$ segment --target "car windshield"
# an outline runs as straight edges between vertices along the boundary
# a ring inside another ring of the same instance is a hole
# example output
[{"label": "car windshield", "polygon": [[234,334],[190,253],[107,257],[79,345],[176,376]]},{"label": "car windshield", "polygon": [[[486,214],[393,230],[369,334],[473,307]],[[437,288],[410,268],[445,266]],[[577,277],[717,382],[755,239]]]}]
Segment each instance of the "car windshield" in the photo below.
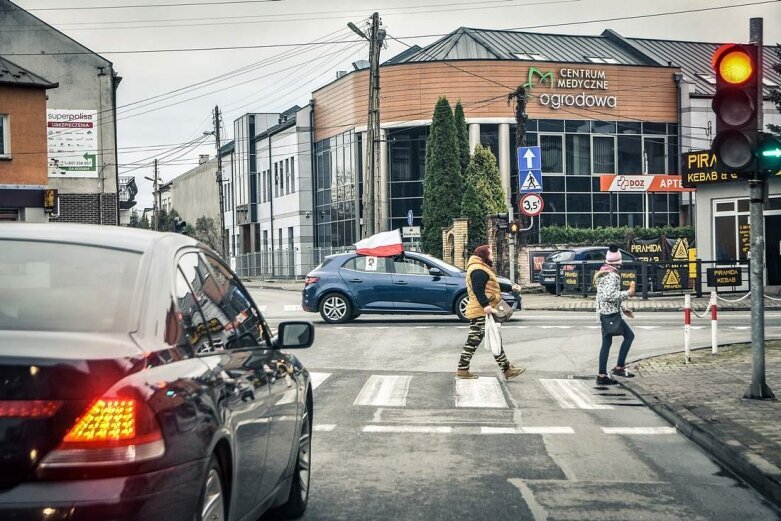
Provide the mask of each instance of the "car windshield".
[{"label": "car windshield", "polygon": [[77,332],[118,332],[129,331],[129,320],[132,295],[141,257],[140,253],[84,245],[23,241],[0,241],[0,311],[0,330],[56,331]]},{"label": "car windshield", "polygon": [[562,252],[557,252],[549,256],[546,260],[548,262],[568,262],[573,260],[575,256],[575,251],[560,251]]}]

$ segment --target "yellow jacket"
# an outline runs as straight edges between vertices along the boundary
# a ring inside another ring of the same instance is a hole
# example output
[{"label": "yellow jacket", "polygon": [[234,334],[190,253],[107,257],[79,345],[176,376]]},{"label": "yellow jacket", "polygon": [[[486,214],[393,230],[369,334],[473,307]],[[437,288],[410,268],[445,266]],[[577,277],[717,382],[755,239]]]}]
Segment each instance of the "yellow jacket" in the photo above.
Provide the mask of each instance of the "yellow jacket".
[{"label": "yellow jacket", "polygon": [[493,270],[478,257],[473,255],[468,261],[467,265],[466,282],[469,299],[465,314],[466,318],[472,319],[484,317],[485,313],[473,290],[471,276],[474,271],[481,270],[487,274],[489,279],[486,285],[485,294],[488,299],[490,307],[497,307],[501,300],[501,290],[499,282],[496,275]]}]

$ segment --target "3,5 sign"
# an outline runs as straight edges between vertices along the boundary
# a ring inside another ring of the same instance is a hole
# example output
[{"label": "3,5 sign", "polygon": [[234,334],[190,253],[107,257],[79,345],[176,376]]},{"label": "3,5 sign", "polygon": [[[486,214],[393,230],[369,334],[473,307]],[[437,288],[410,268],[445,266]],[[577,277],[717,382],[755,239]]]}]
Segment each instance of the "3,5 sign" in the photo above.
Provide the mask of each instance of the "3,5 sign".
[{"label": "3,5 sign", "polygon": [[540,215],[542,213],[544,206],[544,202],[541,194],[531,193],[523,196],[520,201],[520,210],[522,214],[532,217]]}]

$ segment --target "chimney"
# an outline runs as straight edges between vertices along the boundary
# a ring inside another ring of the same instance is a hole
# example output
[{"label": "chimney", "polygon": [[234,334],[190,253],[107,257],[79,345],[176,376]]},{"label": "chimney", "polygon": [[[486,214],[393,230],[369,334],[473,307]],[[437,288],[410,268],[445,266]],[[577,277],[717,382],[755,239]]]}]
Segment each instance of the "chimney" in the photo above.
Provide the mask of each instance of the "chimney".
[{"label": "chimney", "polygon": [[210,156],[207,154],[203,154],[199,155],[199,163],[197,164],[201,165],[208,162]]}]

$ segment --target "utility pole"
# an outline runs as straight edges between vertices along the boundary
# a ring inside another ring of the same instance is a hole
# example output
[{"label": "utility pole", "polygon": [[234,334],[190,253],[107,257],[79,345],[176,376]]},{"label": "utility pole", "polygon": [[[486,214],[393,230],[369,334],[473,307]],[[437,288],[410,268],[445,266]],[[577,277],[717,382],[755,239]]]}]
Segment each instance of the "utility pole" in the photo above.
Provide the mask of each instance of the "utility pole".
[{"label": "utility pole", "polygon": [[215,140],[217,159],[217,169],[216,180],[218,185],[219,195],[219,200],[220,216],[219,223],[220,229],[221,247],[220,254],[227,263],[228,259],[228,254],[226,233],[225,224],[225,215],[222,170],[222,157],[220,152],[221,144],[221,125],[222,121],[219,106],[215,106],[213,115]]},{"label": "utility pole", "polygon": [[[765,371],[764,277],[765,265],[764,260],[765,252],[764,229],[764,196],[767,182],[758,164],[753,176],[749,181],[750,193],[750,267],[752,347],[752,383],[743,397],[753,399],[765,399],[774,398],[774,394],[766,384]],[[761,64],[763,64],[763,18],[751,18],[750,23],[750,43],[757,46],[757,84],[759,105],[757,108],[758,132],[763,132],[763,114],[762,110],[763,90],[763,72]]]},{"label": "utility pole", "polygon": [[153,189],[154,203],[153,202],[154,230],[159,232],[160,201],[159,186],[158,165],[158,161],[156,158],[154,161],[153,185]]},{"label": "utility pole", "polygon": [[385,30],[381,28],[379,15],[376,11],[372,16],[372,22],[369,36],[352,23],[348,23],[348,27],[360,36],[369,41],[370,45],[369,58],[370,67],[369,78],[369,96],[367,130],[367,154],[366,177],[363,182],[364,190],[364,206],[362,215],[364,224],[363,233],[364,238],[373,235],[381,229],[380,208],[379,196],[381,192],[379,174],[381,166],[380,161],[380,145],[381,131],[380,127],[379,68],[380,53],[385,36]]},{"label": "utility pole", "polygon": [[[516,152],[519,147],[526,147],[526,125],[528,118],[526,111],[527,97],[525,88],[519,85],[516,90],[508,96],[508,102],[514,99],[516,103],[515,113],[516,123]],[[516,261],[515,254],[515,249],[517,237],[515,234],[510,234],[509,246],[510,268],[510,278],[511,282],[516,283],[515,276]],[[511,224],[514,219],[514,206],[515,202],[510,192],[510,201],[508,212],[508,220]],[[510,191],[511,192],[511,182],[510,184]]]}]

